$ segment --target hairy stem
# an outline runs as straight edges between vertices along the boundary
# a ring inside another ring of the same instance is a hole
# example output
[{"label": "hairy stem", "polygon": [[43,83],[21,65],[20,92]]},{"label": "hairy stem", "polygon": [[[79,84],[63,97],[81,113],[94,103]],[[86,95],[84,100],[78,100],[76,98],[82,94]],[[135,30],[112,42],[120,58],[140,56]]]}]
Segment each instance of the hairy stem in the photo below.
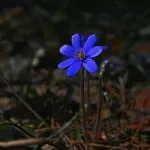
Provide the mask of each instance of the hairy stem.
[{"label": "hairy stem", "polygon": [[89,73],[87,73],[87,103],[89,107],[90,101],[90,84]]},{"label": "hairy stem", "polygon": [[102,86],[102,77],[103,76],[99,77],[98,86],[98,97],[97,110],[96,123],[95,138],[96,139],[98,139],[99,134],[100,136],[101,128],[101,117],[102,109],[103,97],[102,93],[103,95]]},{"label": "hairy stem", "polygon": [[85,140],[87,139],[86,136],[86,117],[85,108],[85,104],[84,89],[84,70],[82,67],[81,74],[81,88],[80,86],[81,90],[81,99],[80,112],[81,118],[82,128]]}]

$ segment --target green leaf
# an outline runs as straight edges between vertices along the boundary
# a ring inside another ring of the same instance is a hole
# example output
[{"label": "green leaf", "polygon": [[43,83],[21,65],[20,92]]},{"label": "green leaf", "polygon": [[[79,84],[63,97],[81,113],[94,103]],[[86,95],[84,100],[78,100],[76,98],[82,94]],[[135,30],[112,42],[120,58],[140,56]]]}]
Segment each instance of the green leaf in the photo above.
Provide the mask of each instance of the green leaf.
[{"label": "green leaf", "polygon": [[78,130],[72,132],[72,136],[74,140],[81,140],[82,139],[82,135],[80,131]]}]

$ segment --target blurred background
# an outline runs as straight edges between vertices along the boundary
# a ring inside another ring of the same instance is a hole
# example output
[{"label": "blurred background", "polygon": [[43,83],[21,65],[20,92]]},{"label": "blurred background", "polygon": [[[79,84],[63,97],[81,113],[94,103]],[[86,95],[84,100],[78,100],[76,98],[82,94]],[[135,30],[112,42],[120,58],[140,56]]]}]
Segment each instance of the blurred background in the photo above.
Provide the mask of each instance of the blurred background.
[{"label": "blurred background", "polygon": [[[92,33],[96,33],[100,38],[99,42],[102,44],[108,44],[110,48],[110,52],[125,53],[134,51],[137,52],[149,52],[149,38],[150,30],[149,21],[150,13],[148,7],[150,3],[150,0],[140,1],[111,0],[99,1],[93,1],[89,2],[74,0],[71,1],[67,0],[35,0],[6,0],[1,2],[0,7],[0,35],[1,59],[4,60],[8,56],[12,58],[17,56],[26,59],[33,59],[33,57],[39,57],[41,62],[40,64],[34,59],[33,63],[35,66],[42,65],[52,68],[56,68],[59,60],[60,56],[58,52],[59,47],[64,43],[68,43],[71,39],[71,34],[78,32],[83,34],[88,35]],[[19,66],[24,65],[19,63]],[[15,67],[16,69],[19,67]]]},{"label": "blurred background", "polygon": [[[138,103],[137,96],[134,96],[137,90],[141,89],[148,92],[146,95],[149,103],[150,57],[150,0],[101,0],[84,1],[74,0],[5,0],[0,2],[0,79],[0,104],[1,118],[2,120],[15,118],[19,122],[31,122],[33,118],[31,114],[9,90],[8,85],[12,87],[15,93],[19,94],[27,102],[42,116],[47,119],[52,117],[60,119],[60,115],[63,115],[66,120],[75,112],[78,110],[78,103],[80,103],[79,90],[79,82],[78,77],[76,77],[69,79],[65,76],[65,72],[57,70],[57,65],[63,58],[59,53],[59,49],[61,45],[71,43],[71,35],[75,33],[80,33],[86,36],[92,33],[98,34],[99,38],[98,45],[109,45],[108,51],[106,51],[97,61],[99,66],[101,61],[106,58],[110,59],[111,63],[106,76],[113,82],[119,82],[118,78],[121,76],[126,89],[127,94],[126,99],[132,100],[137,100],[136,108],[149,112],[150,104],[142,105]],[[94,79],[91,89],[91,95],[97,93],[95,86],[97,82]],[[91,104],[96,103],[97,96],[91,98]],[[109,100],[110,110],[115,107]],[[109,94],[110,91],[105,87]],[[113,69],[109,70],[113,65]],[[116,95],[113,96],[117,99]]]}]

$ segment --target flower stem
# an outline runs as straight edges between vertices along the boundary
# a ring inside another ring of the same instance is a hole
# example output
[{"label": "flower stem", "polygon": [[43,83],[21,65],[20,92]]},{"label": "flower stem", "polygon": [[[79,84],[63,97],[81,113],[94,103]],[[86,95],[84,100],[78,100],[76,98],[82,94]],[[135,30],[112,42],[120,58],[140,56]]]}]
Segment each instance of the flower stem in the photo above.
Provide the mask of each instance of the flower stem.
[{"label": "flower stem", "polygon": [[81,72],[81,88],[80,86],[81,90],[81,101],[80,112],[81,118],[82,128],[85,140],[86,141],[87,140],[86,135],[86,118],[85,107],[85,103],[84,88],[84,70],[82,67]]},{"label": "flower stem", "polygon": [[99,77],[98,84],[98,98],[97,111],[96,124],[95,139],[96,140],[97,140],[99,135],[100,135],[101,129],[101,117],[102,109],[103,101],[103,97],[102,93],[103,95],[102,86],[102,77],[103,76]]},{"label": "flower stem", "polygon": [[87,71],[87,103],[89,107],[90,101],[90,78],[89,80],[90,76],[89,78],[89,73]]}]

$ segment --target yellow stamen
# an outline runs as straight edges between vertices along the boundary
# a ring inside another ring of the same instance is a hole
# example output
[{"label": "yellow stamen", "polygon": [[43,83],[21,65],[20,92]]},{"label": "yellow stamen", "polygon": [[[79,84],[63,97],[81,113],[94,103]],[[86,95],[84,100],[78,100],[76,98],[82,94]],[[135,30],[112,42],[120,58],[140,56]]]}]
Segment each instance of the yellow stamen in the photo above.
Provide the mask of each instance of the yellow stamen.
[{"label": "yellow stamen", "polygon": [[84,60],[85,56],[83,52],[81,51],[77,53],[77,57],[82,60],[83,58]]}]

